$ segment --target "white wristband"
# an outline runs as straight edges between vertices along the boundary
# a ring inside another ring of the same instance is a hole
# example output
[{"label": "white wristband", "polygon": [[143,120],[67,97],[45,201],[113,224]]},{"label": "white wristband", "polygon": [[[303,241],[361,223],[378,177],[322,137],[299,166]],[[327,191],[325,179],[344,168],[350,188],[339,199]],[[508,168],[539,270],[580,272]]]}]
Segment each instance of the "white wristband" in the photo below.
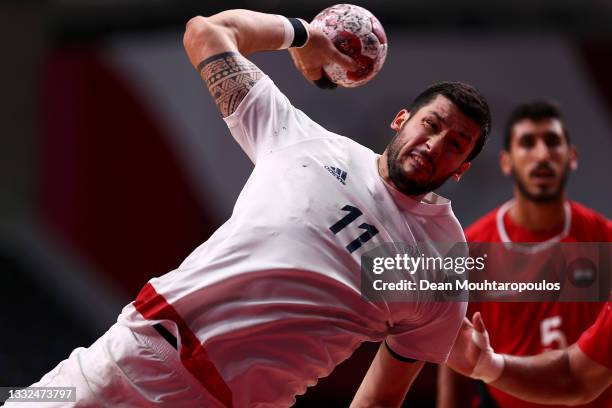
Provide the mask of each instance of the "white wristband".
[{"label": "white wristband", "polygon": [[505,362],[502,355],[494,352],[494,351],[490,345],[487,332],[482,333],[475,330],[472,333],[472,340],[482,351],[476,364],[470,376],[473,378],[480,379],[487,383],[490,383],[498,379],[501,375],[503,371]]}]

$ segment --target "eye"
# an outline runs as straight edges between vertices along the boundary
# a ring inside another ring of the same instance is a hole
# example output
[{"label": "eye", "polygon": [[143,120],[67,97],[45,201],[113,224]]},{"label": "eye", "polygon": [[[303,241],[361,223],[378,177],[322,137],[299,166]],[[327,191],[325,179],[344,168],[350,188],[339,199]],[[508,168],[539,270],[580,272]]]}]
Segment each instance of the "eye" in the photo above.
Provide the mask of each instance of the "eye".
[{"label": "eye", "polygon": [[450,140],[449,143],[453,150],[458,151],[456,152],[461,152],[462,148],[461,147],[461,143],[456,140]]},{"label": "eye", "polygon": [[558,134],[553,132],[550,132],[546,134],[544,139],[547,146],[547,147],[552,148],[559,146],[561,143],[561,138]]},{"label": "eye", "polygon": [[534,139],[532,135],[524,135],[526,136],[521,137],[518,142],[519,146],[529,149],[533,147],[534,145]]},{"label": "eye", "polygon": [[429,118],[426,118],[422,121],[426,128],[427,127],[435,131],[437,130],[437,125],[433,120]]}]

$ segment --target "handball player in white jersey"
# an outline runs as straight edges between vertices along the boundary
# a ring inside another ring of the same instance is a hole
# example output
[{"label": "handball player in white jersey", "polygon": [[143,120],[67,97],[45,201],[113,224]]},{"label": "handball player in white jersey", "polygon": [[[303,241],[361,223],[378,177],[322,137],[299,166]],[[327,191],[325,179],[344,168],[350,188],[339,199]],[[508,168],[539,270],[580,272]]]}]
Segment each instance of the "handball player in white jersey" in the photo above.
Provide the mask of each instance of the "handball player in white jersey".
[{"label": "handball player in white jersey", "polygon": [[366,251],[388,242],[465,242],[464,236],[449,201],[431,192],[450,178],[459,179],[482,148],[491,126],[487,103],[475,89],[462,83],[441,83],[429,87],[391,121],[396,134],[382,155],[321,127],[293,105],[264,73],[244,56],[257,51],[289,48],[297,68],[312,82],[321,79],[321,65],[332,60],[353,69],[353,60],[339,52],[325,35],[297,19],[233,9],[210,17],[195,17],[188,22],[184,38],[187,54],[216,102],[233,137],[256,166],[237,200],[232,217],[175,270],[148,282],[134,302],[124,308],[116,324],[89,348],[79,348],[34,385],[38,386],[76,386],[77,406],[142,407],[286,407],[344,360],[364,341],[382,342],[380,348],[353,401],[353,407],[399,406],[425,361],[441,363],[446,360],[465,313],[466,303],[371,302],[360,295],[360,256]]}]

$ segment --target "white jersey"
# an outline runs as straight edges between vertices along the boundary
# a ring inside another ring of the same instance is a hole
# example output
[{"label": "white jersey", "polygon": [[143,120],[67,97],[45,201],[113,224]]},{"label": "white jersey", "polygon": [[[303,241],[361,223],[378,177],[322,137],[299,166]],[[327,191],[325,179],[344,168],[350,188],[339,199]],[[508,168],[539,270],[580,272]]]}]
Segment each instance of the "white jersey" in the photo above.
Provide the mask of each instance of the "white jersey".
[{"label": "white jersey", "polygon": [[231,398],[234,406],[289,406],[321,377],[329,375],[336,365],[349,357],[361,342],[386,340],[392,350],[404,357],[439,363],[445,361],[465,313],[466,303],[404,303],[370,302],[360,295],[360,257],[366,251],[387,242],[464,242],[464,235],[447,199],[438,198],[439,204],[425,204],[402,194],[381,180],[377,167],[377,154],[349,139],[327,131],[293,106],[267,76],[256,83],[234,113],[225,119],[233,136],[256,165],[238,199],[230,219],[188,257],[176,270],[150,281],[134,303],[124,309],[119,321],[135,329],[140,325],[160,322],[179,339],[180,357],[193,374],[207,377],[199,380],[208,388],[222,387],[217,399]]}]

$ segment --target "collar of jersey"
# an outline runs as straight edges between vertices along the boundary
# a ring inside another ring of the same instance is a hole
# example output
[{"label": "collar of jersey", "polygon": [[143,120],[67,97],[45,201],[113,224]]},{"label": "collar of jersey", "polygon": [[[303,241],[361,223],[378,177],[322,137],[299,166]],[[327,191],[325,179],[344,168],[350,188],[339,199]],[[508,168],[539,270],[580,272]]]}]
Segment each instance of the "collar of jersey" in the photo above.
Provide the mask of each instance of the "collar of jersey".
[{"label": "collar of jersey", "polygon": [[[544,250],[559,242],[568,235],[570,230],[572,213],[570,204],[566,201],[564,204],[564,225],[562,231],[558,234],[546,240],[539,243],[527,246],[517,246],[513,249],[518,249],[522,252],[532,253]],[[509,243],[513,243],[506,230],[504,223],[504,217],[514,203],[514,198],[501,206],[496,213],[496,223],[498,232],[501,242]]]},{"label": "collar of jersey", "polygon": [[378,169],[378,160],[380,156],[378,154],[374,159],[372,168],[375,173],[375,178],[377,181],[377,185],[379,185],[387,191],[391,196],[394,202],[402,209],[408,212],[424,215],[444,215],[452,213],[451,201],[432,192],[431,194],[433,194],[443,199],[441,203],[434,204],[421,202],[403,193],[387,182],[380,176]]}]

